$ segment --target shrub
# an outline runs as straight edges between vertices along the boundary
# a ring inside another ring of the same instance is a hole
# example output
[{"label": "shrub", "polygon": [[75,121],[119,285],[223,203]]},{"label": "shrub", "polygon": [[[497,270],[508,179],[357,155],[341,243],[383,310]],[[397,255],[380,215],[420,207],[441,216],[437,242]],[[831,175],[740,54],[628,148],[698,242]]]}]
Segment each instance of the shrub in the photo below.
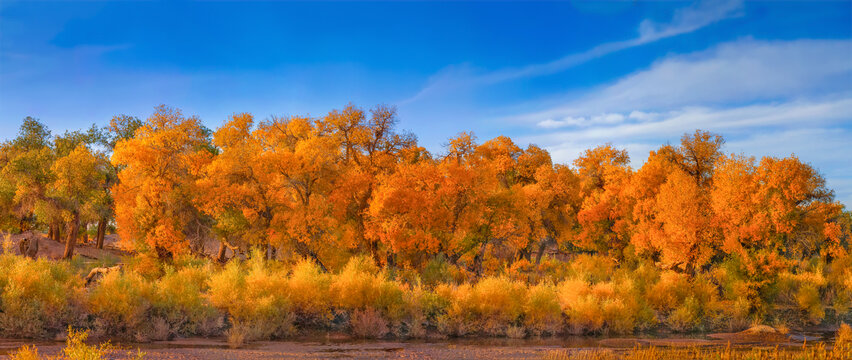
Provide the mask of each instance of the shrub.
[{"label": "shrub", "polygon": [[38,350],[35,346],[31,346],[27,345],[22,347],[14,352],[10,354],[9,359],[12,360],[39,360]]},{"label": "shrub", "polygon": [[[69,327],[65,346],[59,355],[49,359],[88,360],[98,360],[106,358],[115,358],[112,354],[119,351],[108,342],[96,346],[92,346],[85,344],[88,337],[88,331],[77,331]],[[39,360],[38,350],[35,346],[25,346],[10,355],[10,360]],[[134,353],[128,353],[129,358],[141,360],[146,354],[138,350]]]},{"label": "shrub", "polygon": [[355,310],[352,314],[350,320],[350,325],[353,333],[357,336],[363,338],[383,338],[389,331],[387,321],[383,318],[379,312],[373,309],[368,309],[364,310]]},{"label": "shrub", "polygon": [[632,281],[625,279],[603,282],[592,285],[583,280],[574,278],[564,281],[558,287],[559,301],[564,313],[568,316],[569,331],[574,334],[605,332],[603,333],[625,333],[632,332],[636,327],[639,319],[650,322],[653,316],[646,313],[645,309],[637,300],[638,296],[634,290]]},{"label": "shrub", "polygon": [[502,277],[498,278],[484,278],[474,286],[474,295],[477,305],[474,309],[482,321],[483,329],[488,335],[500,335],[505,334],[506,328],[511,325],[515,325],[521,316],[526,297],[526,287],[523,283]]},{"label": "shrub", "polygon": [[705,320],[718,318],[721,311],[721,304],[718,298],[718,288],[701,274],[691,279],[688,275],[665,270],[660,277],[660,281],[652,286],[646,295],[649,303],[660,315],[664,316],[666,324],[673,330],[682,332],[700,330],[705,329]]},{"label": "shrub", "polygon": [[561,332],[563,325],[562,312],[556,290],[555,285],[543,283],[530,288],[524,308],[524,323],[531,333],[538,335],[543,333],[548,334],[557,334]]},{"label": "shrub", "polygon": [[577,277],[593,283],[609,280],[612,275],[615,271],[615,263],[610,257],[601,255],[594,255],[582,254],[577,256],[571,261],[569,266],[574,277]]},{"label": "shrub", "polygon": [[526,337],[526,331],[524,327],[520,326],[509,326],[506,331],[506,335],[508,338],[517,339],[521,339],[525,337]]},{"label": "shrub", "polygon": [[284,336],[292,334],[295,330],[293,326],[294,317],[290,311],[290,303],[286,293],[287,279],[283,272],[269,269],[261,256],[255,256],[244,266],[236,261],[229,262],[222,271],[214,274],[210,277],[208,297],[212,305],[229,314],[233,330],[229,330],[229,337],[235,332],[244,332],[244,340],[265,339]]},{"label": "shrub", "polygon": [[796,299],[799,309],[801,310],[806,314],[807,320],[813,323],[819,323],[824,318],[825,314],[821,300],[819,289],[813,284],[801,284],[796,294]]},{"label": "shrub", "polygon": [[445,314],[438,319],[439,331],[451,335],[464,335],[471,332],[482,332],[489,335],[505,335],[508,326],[517,325],[523,312],[526,299],[526,288],[523,284],[504,277],[487,277],[474,285],[466,284],[458,286],[440,286],[435,290],[438,295],[449,300],[449,306]]},{"label": "shrub", "polygon": [[423,283],[429,286],[435,286],[441,283],[447,283],[453,281],[453,269],[450,269],[452,265],[448,263],[445,256],[440,255],[431,259],[425,266],[420,274],[420,277]]},{"label": "shrub", "polygon": [[203,294],[209,289],[207,283],[210,270],[195,266],[189,266],[176,271],[172,268],[167,268],[164,276],[156,281],[156,296],[153,306],[155,315],[161,317],[168,329],[182,335],[194,335],[198,334],[209,335],[210,327],[205,325],[213,321],[218,315],[216,309],[211,306]]},{"label": "shrub", "polygon": [[87,301],[89,311],[100,319],[100,330],[111,334],[115,333],[122,336],[133,335],[134,332],[144,334],[151,331],[145,327],[150,327],[150,310],[155,301],[156,291],[151,283],[136,272],[108,272],[103,278],[90,292]]},{"label": "shrub", "polygon": [[672,330],[680,332],[685,332],[690,331],[700,326],[701,322],[701,306],[698,300],[694,296],[690,296],[685,299],[685,301],[672,311],[667,319],[667,323]]},{"label": "shrub", "polygon": [[80,305],[82,298],[82,281],[67,262],[55,262],[43,259],[34,260],[6,253],[0,256],[0,304],[0,335],[32,338],[37,337],[45,337],[60,330],[67,324],[74,322],[80,311]]},{"label": "shrub", "polygon": [[338,275],[334,276],[330,286],[330,290],[335,305],[341,309],[352,311],[357,310],[375,309],[383,316],[392,321],[399,321],[405,314],[406,304],[404,300],[404,290],[402,285],[390,280],[378,272],[378,268],[366,257],[356,257],[351,260]]},{"label": "shrub", "polygon": [[329,289],[331,281],[331,277],[325,273],[312,261],[305,259],[301,259],[293,268],[292,273],[287,284],[293,311],[305,322],[314,322],[327,320],[331,317],[330,308],[331,302]]}]

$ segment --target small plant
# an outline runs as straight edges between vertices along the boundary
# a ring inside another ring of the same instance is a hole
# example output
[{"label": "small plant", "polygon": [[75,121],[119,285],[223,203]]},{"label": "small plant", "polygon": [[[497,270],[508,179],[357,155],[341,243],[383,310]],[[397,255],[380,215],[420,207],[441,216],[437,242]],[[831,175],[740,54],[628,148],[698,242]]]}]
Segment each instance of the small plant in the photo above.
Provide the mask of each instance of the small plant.
[{"label": "small plant", "polygon": [[363,338],[371,338],[375,339],[382,338],[389,332],[387,322],[378,311],[371,309],[365,310],[357,310],[352,313],[350,320],[350,325],[353,332],[356,336]]},{"label": "small plant", "polygon": [[34,346],[27,345],[22,347],[13,353],[11,353],[9,359],[12,360],[39,360],[38,349]]},{"label": "small plant", "polygon": [[[120,351],[108,342],[94,346],[86,344],[88,337],[88,331],[78,330],[68,327],[66,343],[60,354],[48,359],[61,360],[99,360],[107,358],[115,358]],[[33,346],[24,346],[9,356],[11,360],[36,360],[40,359],[37,348]],[[134,353],[128,353],[129,357],[125,358],[139,360],[144,359],[145,353],[138,350]]]}]

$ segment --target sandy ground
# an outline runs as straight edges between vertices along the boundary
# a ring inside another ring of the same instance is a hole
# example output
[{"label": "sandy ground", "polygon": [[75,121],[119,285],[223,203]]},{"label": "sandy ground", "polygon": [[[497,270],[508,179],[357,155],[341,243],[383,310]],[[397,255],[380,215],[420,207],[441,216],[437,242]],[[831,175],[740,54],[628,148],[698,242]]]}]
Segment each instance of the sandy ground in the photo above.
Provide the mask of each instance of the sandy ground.
[{"label": "sandy ground", "polygon": [[[473,345],[446,343],[421,343],[379,342],[351,343],[289,342],[270,342],[266,343],[254,343],[242,349],[230,349],[223,344],[213,348],[208,344],[147,344],[140,349],[145,353],[145,359],[207,359],[211,360],[228,359],[526,359],[543,357],[547,352],[562,348],[556,345],[544,346],[527,345],[513,346]],[[38,344],[40,355],[55,355],[61,350],[61,344]],[[116,353],[114,358],[123,358],[134,351]],[[0,348],[0,354],[7,353],[10,350]],[[0,359],[8,357],[4,355],[0,355]]]},{"label": "sandy ground", "polygon": [[[289,341],[255,342],[240,349],[230,349],[223,339],[194,338],[144,344],[132,344],[118,345],[127,350],[114,352],[110,358],[125,358],[139,349],[146,354],[145,359],[208,359],[212,360],[227,359],[540,359],[551,352],[581,352],[604,349],[618,353],[626,351],[637,346],[678,347],[712,346],[725,347],[728,343],[745,348],[762,347],[769,349],[779,346],[802,346],[793,337],[785,336],[774,339],[743,337],[743,333],[731,334],[714,334],[704,337],[662,338],[607,338],[577,337],[516,340],[510,339],[456,339],[432,341],[378,341],[338,340],[334,338],[306,338]],[[6,359],[8,354],[31,342],[20,340],[0,340],[0,359]],[[57,342],[35,343],[41,355],[56,355],[64,344]]]},{"label": "sandy ground", "polygon": [[[43,233],[35,231],[30,231],[20,234],[0,234],[0,240],[9,240],[12,244],[12,252],[19,254],[19,242],[26,237],[31,241],[38,239],[39,250],[36,257],[56,260],[61,259],[65,248],[65,244],[50,239]],[[104,241],[104,249],[97,249],[95,245],[94,238],[90,238],[87,243],[82,243],[78,242],[75,247],[75,254],[82,257],[90,259],[101,259],[108,256],[112,256],[119,257],[128,253],[127,249],[122,248],[118,240],[117,235],[106,235]]]}]

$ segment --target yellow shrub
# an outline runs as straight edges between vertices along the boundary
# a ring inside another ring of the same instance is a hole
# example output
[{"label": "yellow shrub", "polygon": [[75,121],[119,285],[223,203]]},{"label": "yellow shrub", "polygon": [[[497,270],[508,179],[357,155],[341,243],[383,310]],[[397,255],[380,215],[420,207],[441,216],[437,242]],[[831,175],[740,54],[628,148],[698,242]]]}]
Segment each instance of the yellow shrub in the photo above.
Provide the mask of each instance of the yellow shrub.
[{"label": "yellow shrub", "polygon": [[35,346],[31,346],[27,345],[20,348],[13,353],[10,354],[9,359],[12,360],[39,360],[38,350]]},{"label": "yellow shrub", "polygon": [[799,309],[803,311],[807,316],[808,320],[814,323],[818,323],[821,322],[825,315],[819,291],[816,285],[812,284],[802,284],[799,288],[796,294],[796,299]]},{"label": "yellow shrub", "polygon": [[656,323],[653,313],[641,300],[633,281],[622,274],[615,280],[592,284],[580,279],[569,279],[559,284],[558,289],[559,301],[563,311],[568,317],[568,327],[573,334],[591,333],[628,333],[634,331],[638,325],[646,329]]},{"label": "yellow shrub", "polygon": [[334,300],[334,305],[342,309],[353,311],[358,310],[375,309],[388,319],[392,321],[398,321],[403,316],[406,308],[403,285],[390,280],[381,274],[376,273],[378,269],[365,258],[355,258],[344,267],[341,273],[333,277],[330,287],[330,291]]},{"label": "yellow shrub", "polygon": [[526,288],[524,284],[504,277],[496,278],[490,277],[482,280],[475,285],[473,293],[475,305],[474,310],[482,322],[482,330],[491,335],[504,335],[507,327],[516,323],[522,313],[526,295]]},{"label": "yellow shrub", "polygon": [[534,334],[539,334],[543,333],[552,334],[556,334],[560,333],[563,326],[562,310],[560,305],[555,285],[542,283],[532,287],[529,289],[526,303],[524,307],[524,322],[528,329]]},{"label": "yellow shrub", "polygon": [[44,337],[55,331],[59,331],[68,323],[72,321],[78,311],[82,296],[82,280],[76,275],[67,262],[56,262],[43,259],[34,260],[10,254],[0,255],[0,310],[0,336],[31,337]]},{"label": "yellow shrub", "polygon": [[247,340],[258,339],[290,335],[295,330],[293,326],[293,316],[290,310],[290,303],[286,292],[287,284],[287,279],[283,271],[275,271],[268,268],[261,256],[254,256],[244,268],[239,262],[233,261],[227,264],[223,270],[211,276],[208,283],[210,288],[208,295],[211,304],[230,315],[232,326],[251,329],[246,335]]},{"label": "yellow shrub", "polygon": [[329,275],[322,272],[320,268],[312,261],[305,259],[301,259],[294,267],[291,275],[287,284],[293,311],[298,314],[311,320],[320,320],[327,319],[330,315],[330,308],[331,302],[329,290],[331,279]]},{"label": "yellow shrub", "polygon": [[211,306],[204,295],[208,287],[209,270],[197,267],[185,267],[177,271],[169,268],[163,277],[156,281],[156,296],[154,304],[154,312],[164,318],[173,331],[185,335],[204,334],[206,329],[203,325],[218,316],[216,309]]},{"label": "yellow shrub", "polygon": [[150,310],[155,299],[156,293],[153,284],[135,272],[109,272],[103,278],[91,291],[88,297],[88,308],[91,313],[106,322],[106,330],[127,331],[139,331],[143,324],[148,323]]},{"label": "yellow shrub", "polygon": [[156,279],[163,275],[164,272],[163,265],[154,255],[148,254],[140,254],[129,258],[128,258],[124,268],[125,271],[130,272],[134,272],[150,280]]},{"label": "yellow shrub", "polygon": [[670,313],[667,319],[667,323],[672,330],[681,332],[685,332],[695,330],[700,324],[701,320],[701,307],[699,301],[694,297],[690,296],[685,299],[685,301]]},{"label": "yellow shrub", "polygon": [[578,277],[593,283],[609,280],[612,275],[615,271],[615,263],[610,257],[601,255],[595,255],[581,254],[572,260],[569,265],[574,277]]},{"label": "yellow shrub", "polygon": [[603,327],[605,319],[602,307],[601,300],[590,295],[586,295],[580,297],[572,304],[567,312],[569,319],[569,326],[573,334],[581,334],[585,332],[599,332]]},{"label": "yellow shrub", "polygon": [[476,300],[473,294],[473,288],[468,282],[460,285],[454,286],[443,284],[438,286],[435,291],[439,299],[446,299],[447,306],[444,314],[439,315],[436,320],[438,331],[444,334],[462,336],[472,332],[477,331],[476,326]]},{"label": "yellow shrub", "polygon": [[690,292],[689,280],[687,275],[671,271],[666,271],[660,274],[660,278],[658,282],[650,287],[647,293],[647,299],[650,305],[656,310],[660,312],[667,312],[672,310],[685,300]]},{"label": "yellow shrub", "polygon": [[490,335],[505,335],[509,326],[516,325],[524,309],[526,298],[526,287],[522,283],[513,281],[504,277],[488,277],[474,285],[464,284],[457,286],[440,286],[436,288],[436,294],[440,297],[448,299],[449,303],[446,314],[438,318],[438,328],[442,333],[459,336],[480,331]]},{"label": "yellow shrub", "polygon": [[590,285],[584,280],[577,278],[571,278],[560,283],[557,288],[559,303],[563,310],[567,310],[583,296],[589,292]]}]

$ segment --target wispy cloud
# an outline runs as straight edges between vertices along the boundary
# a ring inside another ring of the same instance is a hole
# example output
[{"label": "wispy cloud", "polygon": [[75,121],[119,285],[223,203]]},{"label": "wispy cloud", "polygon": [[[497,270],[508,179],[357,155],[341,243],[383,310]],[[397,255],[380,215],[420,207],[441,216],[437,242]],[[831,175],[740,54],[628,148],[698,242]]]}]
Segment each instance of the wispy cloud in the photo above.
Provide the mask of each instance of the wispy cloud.
[{"label": "wispy cloud", "polygon": [[713,106],[720,107],[764,101],[783,101],[807,95],[814,97],[852,90],[852,49],[852,40],[804,40],[785,42],[763,42],[751,40],[743,40],[718,46],[707,51],[670,57],[654,64],[650,68],[627,76],[615,82],[561,105],[515,116],[516,121],[537,123],[541,128],[571,127],[587,127],[595,124],[604,125],[612,122],[601,113],[619,113],[644,120],[653,119],[655,112],[678,110],[690,106]]},{"label": "wispy cloud", "polygon": [[655,119],[651,121],[643,121],[629,115],[614,113],[606,115],[610,117],[621,117],[627,121],[616,124],[596,123],[581,129],[573,129],[526,137],[522,140],[546,146],[558,146],[564,143],[575,143],[582,140],[582,146],[597,145],[605,142],[642,141],[658,141],[662,138],[678,138],[681,134],[700,128],[735,135],[775,127],[791,128],[806,124],[810,127],[832,126],[849,121],[852,116],[852,96],[832,100],[812,101],[798,101],[773,104],[759,104],[727,108],[689,107],[654,114]]},{"label": "wispy cloud", "polygon": [[657,22],[647,19],[641,22],[637,31],[637,37],[621,41],[604,43],[582,52],[570,54],[558,59],[546,63],[532,64],[518,68],[511,68],[476,74],[472,73],[468,65],[452,65],[443,69],[432,77],[426,87],[413,96],[398,103],[402,105],[416,101],[433,93],[459,87],[474,87],[525,78],[541,76],[557,73],[597,58],[630,48],[639,46],[682,34],[692,32],[722,20],[742,15],[742,0],[722,0],[718,1],[706,0],[687,7],[677,10],[669,22]]}]

